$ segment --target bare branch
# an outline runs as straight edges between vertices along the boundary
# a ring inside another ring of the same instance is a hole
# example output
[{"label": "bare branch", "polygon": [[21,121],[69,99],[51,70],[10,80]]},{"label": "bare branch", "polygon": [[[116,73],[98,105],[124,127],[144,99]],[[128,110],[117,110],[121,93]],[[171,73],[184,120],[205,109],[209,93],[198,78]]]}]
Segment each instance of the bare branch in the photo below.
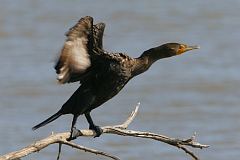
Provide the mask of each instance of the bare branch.
[{"label": "bare branch", "polygon": [[79,145],[76,144],[72,142],[66,141],[64,141],[63,144],[65,144],[77,149],[83,150],[83,151],[96,154],[102,155],[110,158],[114,160],[120,160],[118,157],[110,155],[110,154],[104,152],[89,148]]},{"label": "bare branch", "polygon": [[119,125],[110,126],[106,126],[102,127],[103,131],[105,127],[106,129],[109,128],[115,128],[124,129],[128,128],[129,125],[133,120],[136,116],[137,115],[140,104],[140,101],[135,108],[135,110],[131,112],[131,113],[124,123],[123,123]]},{"label": "bare branch", "polygon": [[115,134],[123,136],[127,136],[138,137],[142,138],[151,139],[163,142],[173,146],[177,147],[181,149],[191,156],[196,160],[198,160],[197,156],[195,156],[193,152],[189,151],[186,147],[183,146],[190,146],[190,147],[202,149],[203,148],[207,148],[210,146],[208,145],[204,145],[194,141],[194,139],[190,138],[191,139],[184,140],[173,138],[168,137],[163,135],[147,132],[136,131],[130,130],[124,130],[117,128],[104,128],[104,132],[106,133]]},{"label": "bare branch", "polygon": [[125,129],[128,128],[129,125],[133,120],[136,116],[140,105],[140,101],[135,108],[134,112],[133,110],[130,115],[124,123],[120,125],[112,126],[115,128]]},{"label": "bare branch", "polygon": [[59,143],[58,153],[57,158],[57,160],[61,159],[60,158],[61,151],[62,147],[62,143]]},{"label": "bare branch", "polygon": [[[137,114],[140,103],[138,103],[138,104],[134,110],[123,124],[111,126],[107,126],[101,127],[101,128],[105,134],[114,134],[124,136],[129,136],[142,138],[155,140],[163,142],[176,147],[182,150],[192,157],[193,159],[198,160],[198,157],[191,151],[187,148],[185,147],[188,146],[194,148],[198,148],[200,149],[209,147],[209,145],[207,145],[201,144],[196,141],[195,140],[196,134],[195,134],[190,138],[186,139],[182,139],[172,138],[167,136],[154,133],[148,132],[129,130],[126,129],[133,120]],[[51,144],[58,143],[59,143],[58,160],[61,152],[61,145],[64,144],[80,150],[82,150],[91,153],[104,156],[115,160],[119,160],[119,158],[110,154],[104,152],[89,148],[76,144],[72,142],[69,142],[66,140],[70,135],[69,131],[64,133],[61,133],[53,134],[46,138],[36,142],[18,151],[9,153],[2,156],[0,156],[0,160],[11,160],[18,159],[22,157],[24,157],[32,153],[37,152],[45,148]],[[79,130],[78,133],[77,137],[84,136],[89,136],[93,137],[97,134],[92,130]]]},{"label": "bare branch", "polygon": [[[60,146],[59,147],[58,155],[57,159],[59,159],[60,154],[61,150],[61,145],[64,144],[80,150],[82,150],[86,152],[93,153],[97,155],[101,155],[115,160],[119,160],[119,158],[115,156],[109,154],[105,152],[89,148],[79,145],[76,144],[72,142],[69,142],[66,140],[70,135],[69,131],[64,133],[61,133],[53,134],[46,138],[36,142],[18,151],[9,153],[5,155],[1,156],[0,155],[0,160],[14,160],[19,158],[24,157],[32,153],[37,152],[38,152],[43,149],[50,145],[50,144],[59,143]],[[86,136],[94,135],[96,133],[94,133],[90,130],[82,130],[85,135],[86,133]]]}]

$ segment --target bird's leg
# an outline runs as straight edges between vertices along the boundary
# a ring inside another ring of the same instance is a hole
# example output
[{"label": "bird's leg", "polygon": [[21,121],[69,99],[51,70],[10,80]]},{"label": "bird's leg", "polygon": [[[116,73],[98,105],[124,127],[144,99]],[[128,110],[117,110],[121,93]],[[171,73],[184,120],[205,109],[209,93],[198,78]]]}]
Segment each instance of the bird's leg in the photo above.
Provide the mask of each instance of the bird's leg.
[{"label": "bird's leg", "polygon": [[78,116],[76,115],[73,116],[73,117],[71,129],[70,137],[66,139],[68,140],[66,141],[70,141],[76,139],[78,132],[78,131],[75,126]]},{"label": "bird's leg", "polygon": [[98,137],[102,134],[103,130],[98,126],[97,126],[94,124],[92,119],[90,115],[90,112],[89,112],[85,114],[85,116],[89,124],[89,129],[94,130],[96,132],[96,136],[95,134],[94,138],[97,137]]}]

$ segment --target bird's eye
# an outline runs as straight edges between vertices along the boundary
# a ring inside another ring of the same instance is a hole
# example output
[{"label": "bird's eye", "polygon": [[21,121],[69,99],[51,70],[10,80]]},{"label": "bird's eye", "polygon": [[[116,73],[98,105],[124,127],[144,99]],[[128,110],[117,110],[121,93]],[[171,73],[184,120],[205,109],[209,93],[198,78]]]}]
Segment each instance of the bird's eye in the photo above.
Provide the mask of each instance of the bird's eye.
[{"label": "bird's eye", "polygon": [[184,52],[185,50],[185,46],[183,45],[179,45],[179,47],[177,53],[178,54],[180,54]]}]

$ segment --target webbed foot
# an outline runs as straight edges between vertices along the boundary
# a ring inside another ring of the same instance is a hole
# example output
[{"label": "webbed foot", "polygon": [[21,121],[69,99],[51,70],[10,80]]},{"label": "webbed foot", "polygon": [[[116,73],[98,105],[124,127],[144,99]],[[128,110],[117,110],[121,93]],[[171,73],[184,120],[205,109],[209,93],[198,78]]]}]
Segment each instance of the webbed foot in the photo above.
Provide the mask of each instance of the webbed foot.
[{"label": "webbed foot", "polygon": [[80,130],[76,129],[76,127],[73,127],[71,131],[70,137],[65,140],[70,141],[76,139],[78,135],[79,131]]},{"label": "webbed foot", "polygon": [[89,129],[94,130],[96,132],[96,136],[95,134],[94,138],[99,137],[101,137],[99,136],[103,133],[103,129],[102,131],[101,127],[95,125],[91,125],[90,127],[89,125]]}]

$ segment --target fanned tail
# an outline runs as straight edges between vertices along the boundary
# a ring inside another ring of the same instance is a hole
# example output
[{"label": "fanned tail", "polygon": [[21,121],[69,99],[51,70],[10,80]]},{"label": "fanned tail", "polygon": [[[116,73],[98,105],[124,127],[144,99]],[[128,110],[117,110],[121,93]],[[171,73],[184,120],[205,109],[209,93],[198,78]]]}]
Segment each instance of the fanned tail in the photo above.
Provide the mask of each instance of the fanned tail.
[{"label": "fanned tail", "polygon": [[53,121],[62,115],[61,111],[59,111],[44,121],[33,127],[32,130],[35,130],[43,126],[44,126],[49,123]]}]

